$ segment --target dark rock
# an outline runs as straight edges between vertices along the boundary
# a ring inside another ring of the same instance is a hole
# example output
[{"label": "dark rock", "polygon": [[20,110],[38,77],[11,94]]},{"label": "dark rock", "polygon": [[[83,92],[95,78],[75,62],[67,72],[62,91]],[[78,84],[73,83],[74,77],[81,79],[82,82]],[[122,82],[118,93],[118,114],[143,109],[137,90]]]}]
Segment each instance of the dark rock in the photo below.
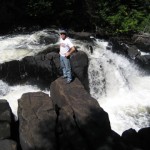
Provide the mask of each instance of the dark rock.
[{"label": "dark rock", "polygon": [[95,34],[94,33],[86,32],[76,32],[70,31],[69,33],[69,37],[71,37],[75,39],[81,40],[85,40],[90,41],[90,36],[95,36]]},{"label": "dark rock", "polygon": [[135,59],[135,58],[140,56],[141,54],[139,50],[134,46],[132,46],[127,49],[128,55],[131,59]]},{"label": "dark rock", "polygon": [[145,64],[150,64],[150,55],[141,55],[143,56],[138,56],[136,60],[136,61],[140,61],[141,63],[147,65]]},{"label": "dark rock", "polygon": [[22,67],[22,66],[19,61],[15,60],[15,61],[6,62],[2,64],[0,64],[0,78],[5,81],[8,81],[11,85],[14,81],[14,83],[20,81],[21,77],[20,79],[20,74],[21,72],[20,67]]},{"label": "dark rock", "polygon": [[11,110],[9,105],[7,101],[5,100],[0,100],[0,139],[4,139],[12,137],[11,136],[11,127],[10,127],[12,119],[11,116],[12,118],[11,114]]},{"label": "dark rock", "polygon": [[48,84],[55,80],[59,75],[60,77],[61,72],[59,59],[59,54],[54,52],[50,52],[52,53],[49,53],[45,55],[44,54],[38,55],[34,57],[27,57],[23,59],[24,64],[25,62],[26,67],[26,71],[30,77],[32,77],[40,79],[44,81],[45,81],[45,84],[46,82],[48,87],[50,85]]},{"label": "dark rock", "polygon": [[6,122],[10,123],[11,121],[11,110],[9,104],[6,100],[2,100],[1,98],[0,103],[0,121]]},{"label": "dark rock", "polygon": [[150,55],[140,55],[142,56],[137,56],[135,59],[135,63],[139,65],[140,69],[148,75],[150,74]]},{"label": "dark rock", "polygon": [[127,56],[128,54],[127,49],[129,48],[125,45],[127,44],[125,44],[117,38],[110,38],[109,41],[109,45],[111,46],[111,50],[115,53],[120,54]]},{"label": "dark rock", "polygon": [[116,37],[110,38],[109,42],[112,46],[112,51],[119,54],[123,55],[127,58],[132,62],[136,63],[138,65],[142,72],[144,72],[148,74],[150,73],[150,64],[149,66],[150,60],[150,56],[148,55],[141,55],[141,51],[148,52],[150,52],[150,35],[145,33],[146,34],[143,34],[133,35],[133,37],[129,37],[125,38],[121,37]]},{"label": "dark rock", "polygon": [[144,150],[150,150],[150,127],[146,127],[148,128],[143,128],[138,131],[138,136],[139,136],[142,147]]},{"label": "dark rock", "polygon": [[[49,84],[63,74],[60,65],[59,54],[55,52],[51,52],[47,54],[41,54],[34,56],[28,56],[19,61],[17,60],[12,61],[1,64],[0,65],[0,79],[12,85],[17,84],[25,83],[26,82],[39,85],[40,87],[40,83],[44,85],[41,86],[49,87]],[[88,67],[88,59],[87,54],[81,51],[78,51],[72,55],[71,60],[72,69],[74,73],[74,75],[78,77],[88,91],[88,75],[87,71]]]},{"label": "dark rock", "polygon": [[0,140],[0,150],[17,150],[17,143],[15,141],[6,139],[7,140]]},{"label": "dark rock", "polygon": [[51,99],[48,95],[41,92],[31,93],[27,93],[22,95],[21,99],[18,100],[19,109],[18,110],[19,121],[20,141],[22,150],[50,150],[48,149],[57,150],[117,150],[149,150],[149,138],[149,128],[142,129],[137,133],[134,129],[130,129],[124,132],[121,136],[111,130],[108,114],[103,110],[95,99],[91,97],[79,80],[76,77],[75,80],[67,85],[65,79],[59,78],[53,82],[50,87],[51,95]]},{"label": "dark rock", "polygon": [[65,80],[60,78],[59,78],[52,83],[50,89],[51,93],[51,97],[56,107],[56,111],[58,115],[57,124],[57,136],[59,143],[60,149],[68,150],[72,149],[76,150],[76,149],[80,150],[81,149],[90,149],[95,150],[101,146],[111,132],[110,124],[109,120],[108,115],[99,105],[97,101],[93,98],[90,95],[84,88],[80,81],[77,78],[72,82],[68,85],[66,85]]},{"label": "dark rock", "polygon": [[[52,58],[51,59],[51,60],[49,59],[44,55],[43,54],[32,57],[33,56],[28,56],[23,59],[19,61],[16,60],[0,64],[0,79],[12,85],[29,81],[31,79],[41,80],[47,84],[46,86],[49,86],[49,83],[54,80],[60,75],[59,56],[57,53],[51,53]],[[38,80],[37,83],[39,83]],[[57,54],[57,58],[56,56]]]},{"label": "dark rock", "polygon": [[27,93],[22,95],[21,99],[18,100],[19,105],[18,109],[19,125],[20,142],[21,144],[22,150],[45,150],[56,149],[55,146],[56,146],[55,137],[55,128],[56,114],[53,108],[53,105],[51,99],[48,95],[41,92],[37,92],[35,93]]},{"label": "dark rock", "polygon": [[72,70],[76,77],[78,77],[78,78],[84,86],[87,91],[89,91],[89,87],[88,74],[88,58],[86,54],[87,53],[81,52],[83,51],[79,51],[74,53],[73,53],[70,59]]},{"label": "dark rock", "polygon": [[45,45],[49,44],[53,44],[57,42],[58,40],[58,35],[57,37],[56,33],[54,33],[50,32],[52,33],[48,36],[40,36],[39,39],[39,43],[42,44],[47,44]]},{"label": "dark rock", "polygon": [[150,52],[150,34],[146,33],[141,33],[143,34],[137,34],[133,35],[132,39],[134,43],[141,51]]},{"label": "dark rock", "polygon": [[124,141],[128,146],[133,147],[141,147],[140,138],[139,140],[138,133],[135,131],[137,130],[135,130],[131,128],[132,129],[127,130],[122,133],[122,137]]},{"label": "dark rock", "polygon": [[[48,53],[45,57],[47,58],[46,59],[50,60],[50,64],[54,67],[55,65],[55,67],[58,71],[59,73],[60,69],[60,62],[58,53],[54,52],[50,52],[52,53]],[[54,65],[51,64],[56,64]],[[54,73],[54,70],[53,71]]]},{"label": "dark rock", "polygon": [[11,135],[10,130],[10,124],[7,122],[0,122],[0,139],[3,139],[10,138]]}]

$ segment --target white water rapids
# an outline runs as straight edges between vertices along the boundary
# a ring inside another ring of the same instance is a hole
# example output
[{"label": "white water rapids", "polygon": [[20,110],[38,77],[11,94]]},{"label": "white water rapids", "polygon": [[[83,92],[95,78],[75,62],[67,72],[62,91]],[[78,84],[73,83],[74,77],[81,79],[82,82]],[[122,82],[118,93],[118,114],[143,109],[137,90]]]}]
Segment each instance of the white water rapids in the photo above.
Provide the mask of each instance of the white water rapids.
[{"label": "white water rapids", "polygon": [[[111,51],[106,49],[108,43],[104,41],[97,39],[95,43],[93,54],[90,54],[89,50],[86,45],[87,43],[80,41],[74,40],[75,45],[79,47],[79,49],[87,53],[89,60],[89,68],[88,70],[90,86],[90,92],[91,96],[98,100],[101,107],[109,114],[109,118],[111,123],[111,128],[119,134],[122,134],[122,132],[130,128],[137,130],[144,127],[149,127],[150,123],[150,77],[145,75],[133,64],[129,62],[126,58],[117,54],[112,53]],[[2,36],[0,38],[0,46],[1,44],[0,53],[0,63],[12,60],[19,60],[26,56],[34,55],[54,43],[44,44],[39,43],[39,36],[50,36],[50,32],[44,30],[40,31],[26,35]],[[40,90],[38,87],[30,85],[24,85],[10,86],[0,80],[0,99],[6,99],[9,103],[12,109],[13,113],[17,116],[17,108],[18,106],[17,101],[23,93],[39,91]],[[49,93],[49,91],[42,91],[46,93]]]}]

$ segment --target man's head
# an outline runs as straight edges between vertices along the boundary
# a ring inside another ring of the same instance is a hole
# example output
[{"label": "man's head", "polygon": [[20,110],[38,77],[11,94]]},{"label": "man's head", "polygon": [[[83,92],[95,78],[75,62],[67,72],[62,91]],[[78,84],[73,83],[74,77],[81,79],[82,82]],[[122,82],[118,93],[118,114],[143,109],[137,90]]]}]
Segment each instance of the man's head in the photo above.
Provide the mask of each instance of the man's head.
[{"label": "man's head", "polygon": [[60,30],[59,33],[61,34],[65,34],[66,36],[67,32],[64,30]]},{"label": "man's head", "polygon": [[67,34],[68,33],[64,30],[60,30],[59,33],[60,33],[60,37],[64,40],[66,38]]}]

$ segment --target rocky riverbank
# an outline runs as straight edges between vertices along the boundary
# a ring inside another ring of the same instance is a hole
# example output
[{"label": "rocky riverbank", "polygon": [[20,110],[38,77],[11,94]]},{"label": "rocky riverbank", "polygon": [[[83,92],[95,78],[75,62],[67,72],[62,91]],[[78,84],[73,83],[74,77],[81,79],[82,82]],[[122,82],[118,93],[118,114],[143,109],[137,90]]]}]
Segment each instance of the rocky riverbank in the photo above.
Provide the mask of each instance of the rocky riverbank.
[{"label": "rocky riverbank", "polygon": [[[58,47],[51,47],[40,53],[35,56],[30,56],[26,57],[21,60],[16,60],[0,64],[0,79],[12,85],[20,83],[33,82],[36,84],[42,82],[46,88],[50,86],[51,97],[48,95],[41,92],[31,93],[25,93],[18,101],[18,107],[19,105],[18,114],[19,120],[15,121],[9,105],[6,100],[0,100],[0,150],[68,150],[100,150],[104,149],[111,150],[136,150],[134,149],[146,150],[150,150],[149,138],[150,140],[150,128],[145,128],[136,132],[133,128],[123,132],[121,136],[116,133],[111,129],[111,125],[109,119],[109,115],[99,105],[96,100],[91,97],[89,93],[88,76],[87,72],[88,66],[88,57],[83,51],[77,50],[71,58],[71,63],[75,80],[67,86],[61,77],[62,73],[59,64]],[[142,68],[149,73],[149,54],[143,55],[142,52],[150,53],[150,37],[146,35],[135,35],[130,38],[126,38],[116,37],[108,39],[109,45],[107,49],[119,54],[123,55],[131,61],[135,62]],[[85,40],[89,41],[87,46],[90,46],[91,54],[93,49],[92,46],[94,38],[91,39],[90,36],[95,36],[95,34],[87,33],[84,32],[80,33],[69,32],[72,38]],[[96,35],[97,38],[100,35]]]},{"label": "rocky riverbank", "polygon": [[101,108],[96,100],[92,98],[84,88],[80,81],[76,78],[71,84],[67,85],[61,77],[51,83],[51,98],[46,94],[41,92],[29,93],[23,94],[21,98],[18,101],[18,114],[19,118],[18,122],[14,122],[10,108],[6,100],[0,101],[1,110],[0,121],[0,149],[3,150],[67,150],[65,149],[81,150],[85,149],[86,150],[108,149],[113,150],[133,150],[137,149],[144,150],[148,150],[150,147],[149,142],[150,128],[143,128],[137,132],[133,129],[130,129],[124,132],[121,136],[116,133],[111,129],[109,119],[109,115]]}]

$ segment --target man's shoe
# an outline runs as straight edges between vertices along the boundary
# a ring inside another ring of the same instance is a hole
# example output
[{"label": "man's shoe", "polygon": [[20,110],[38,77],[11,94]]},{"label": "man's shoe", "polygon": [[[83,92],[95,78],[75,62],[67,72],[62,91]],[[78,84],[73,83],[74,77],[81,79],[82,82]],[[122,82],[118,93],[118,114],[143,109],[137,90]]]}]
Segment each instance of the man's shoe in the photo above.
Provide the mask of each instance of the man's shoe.
[{"label": "man's shoe", "polygon": [[67,78],[67,76],[62,76],[63,79]]},{"label": "man's shoe", "polygon": [[73,81],[71,80],[67,80],[67,82],[65,83],[69,84]]}]

